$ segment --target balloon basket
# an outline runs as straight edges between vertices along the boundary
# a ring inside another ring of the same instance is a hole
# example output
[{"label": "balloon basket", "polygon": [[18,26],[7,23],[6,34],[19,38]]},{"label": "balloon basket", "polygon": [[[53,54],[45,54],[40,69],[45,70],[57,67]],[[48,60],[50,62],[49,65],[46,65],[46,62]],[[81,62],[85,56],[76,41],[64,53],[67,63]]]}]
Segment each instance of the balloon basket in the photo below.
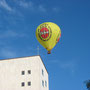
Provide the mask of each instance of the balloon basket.
[{"label": "balloon basket", "polygon": [[48,51],[48,54],[51,54],[51,51]]}]

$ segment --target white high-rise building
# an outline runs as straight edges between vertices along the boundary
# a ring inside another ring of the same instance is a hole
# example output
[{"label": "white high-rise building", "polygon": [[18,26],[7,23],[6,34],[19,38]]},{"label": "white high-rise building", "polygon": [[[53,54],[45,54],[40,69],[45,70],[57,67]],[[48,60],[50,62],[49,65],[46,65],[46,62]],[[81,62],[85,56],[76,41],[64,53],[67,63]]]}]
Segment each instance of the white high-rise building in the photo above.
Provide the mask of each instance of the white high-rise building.
[{"label": "white high-rise building", "polygon": [[0,60],[0,90],[49,90],[48,75],[48,73],[42,60],[40,56],[32,56],[30,57],[26,57],[16,58],[10,59]]}]

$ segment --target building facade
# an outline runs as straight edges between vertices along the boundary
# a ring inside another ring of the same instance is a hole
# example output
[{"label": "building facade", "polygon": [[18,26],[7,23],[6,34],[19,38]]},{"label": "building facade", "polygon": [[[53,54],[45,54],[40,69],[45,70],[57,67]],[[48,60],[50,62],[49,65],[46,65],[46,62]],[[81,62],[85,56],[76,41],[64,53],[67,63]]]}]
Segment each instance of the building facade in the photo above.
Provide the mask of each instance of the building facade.
[{"label": "building facade", "polygon": [[40,56],[33,56],[29,57],[15,58],[12,59],[0,60],[0,90],[49,90],[48,74],[48,73],[42,60]]}]

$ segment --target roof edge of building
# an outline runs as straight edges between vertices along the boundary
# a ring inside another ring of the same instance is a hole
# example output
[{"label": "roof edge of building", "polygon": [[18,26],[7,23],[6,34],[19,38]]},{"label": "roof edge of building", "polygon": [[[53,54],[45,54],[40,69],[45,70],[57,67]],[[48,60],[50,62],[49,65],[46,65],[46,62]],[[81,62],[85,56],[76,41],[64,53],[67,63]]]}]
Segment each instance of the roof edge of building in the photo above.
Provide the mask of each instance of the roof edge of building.
[{"label": "roof edge of building", "polygon": [[0,61],[7,60],[15,59],[24,58],[30,57],[41,56],[39,55],[32,55],[34,56],[29,56],[17,57],[12,58],[0,59]]},{"label": "roof edge of building", "polygon": [[22,58],[33,57],[39,56],[47,72],[48,74],[48,72],[44,63],[40,55],[32,55],[34,56],[29,56],[17,57],[4,59],[0,59],[0,61],[6,60],[17,59]]},{"label": "roof edge of building", "polygon": [[45,65],[40,55],[37,56],[40,56],[42,62],[48,74],[49,74]]}]

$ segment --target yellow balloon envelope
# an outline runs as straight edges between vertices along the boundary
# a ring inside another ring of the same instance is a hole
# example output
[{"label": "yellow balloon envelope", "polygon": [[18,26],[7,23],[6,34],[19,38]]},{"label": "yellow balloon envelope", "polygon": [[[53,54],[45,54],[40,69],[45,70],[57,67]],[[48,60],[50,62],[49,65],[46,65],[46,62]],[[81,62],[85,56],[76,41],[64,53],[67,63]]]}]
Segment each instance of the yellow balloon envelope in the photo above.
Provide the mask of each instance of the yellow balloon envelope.
[{"label": "yellow balloon envelope", "polygon": [[50,22],[46,22],[41,24],[37,27],[36,31],[36,35],[37,39],[42,46],[47,49],[49,55],[51,52],[52,48],[56,45],[59,40],[61,36],[61,31],[59,27],[59,26],[54,23]]}]

